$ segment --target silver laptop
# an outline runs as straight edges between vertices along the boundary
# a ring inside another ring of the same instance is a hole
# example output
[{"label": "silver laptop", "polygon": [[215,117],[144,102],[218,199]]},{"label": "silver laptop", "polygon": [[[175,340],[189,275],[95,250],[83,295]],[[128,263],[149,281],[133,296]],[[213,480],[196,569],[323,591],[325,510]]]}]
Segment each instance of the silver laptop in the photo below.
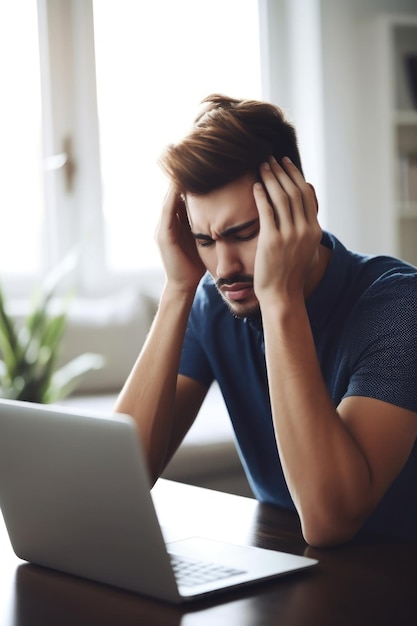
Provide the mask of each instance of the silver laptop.
[{"label": "silver laptop", "polygon": [[0,505],[12,546],[17,556],[33,563],[170,602],[178,603],[235,587],[279,576],[314,565],[316,560],[300,556],[252,547],[226,544],[196,537],[165,543],[151,497],[149,480],[134,421],[126,415],[99,416],[95,414],[30,403],[0,400]]}]

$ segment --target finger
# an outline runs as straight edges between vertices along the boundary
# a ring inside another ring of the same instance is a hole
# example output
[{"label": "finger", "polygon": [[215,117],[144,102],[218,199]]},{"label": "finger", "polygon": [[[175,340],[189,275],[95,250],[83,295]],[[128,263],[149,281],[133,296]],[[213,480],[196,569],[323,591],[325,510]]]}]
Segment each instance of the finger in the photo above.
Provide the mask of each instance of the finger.
[{"label": "finger", "polygon": [[154,234],[154,237],[160,247],[166,245],[166,241],[171,241],[175,235],[175,213],[176,199],[178,195],[177,191],[173,185],[170,185],[166,193],[163,201],[161,210]]},{"label": "finger", "polygon": [[179,221],[184,224],[189,225],[189,221],[186,204],[181,194],[177,198],[175,210]]},{"label": "finger", "polygon": [[317,219],[318,205],[316,195],[313,186],[305,181],[304,177],[300,171],[288,156],[282,159],[282,169],[287,175],[300,192],[302,197],[304,214],[307,221],[310,225],[318,220]]},{"label": "finger", "polygon": [[168,189],[163,202],[161,214],[160,219],[160,225],[167,228],[171,226],[174,216],[181,214],[181,205],[184,206],[184,202],[181,198],[178,190],[175,185],[171,184]]},{"label": "finger", "polygon": [[288,201],[292,223],[296,227],[304,227],[307,220],[308,222],[305,207],[309,200],[305,194],[305,190],[306,184],[302,175],[294,165],[292,174],[295,176],[292,178],[286,170],[271,156],[270,162],[272,170],[282,188],[288,197]]},{"label": "finger", "polygon": [[264,186],[261,182],[256,182],[253,187],[253,192],[255,201],[259,215],[260,229],[264,230],[268,233],[270,229],[277,227],[277,217],[273,207],[272,207]]},{"label": "finger", "polygon": [[272,208],[275,215],[275,221],[280,230],[284,231],[293,227],[293,220],[291,202],[290,196],[284,186],[283,181],[284,176],[289,180],[288,176],[285,173],[275,161],[273,166],[278,165],[273,171],[270,163],[266,162],[261,165],[260,170],[263,181],[267,192],[270,198]]},{"label": "finger", "polygon": [[166,215],[167,214],[172,214],[176,203],[176,201],[179,195],[175,185],[171,184],[166,192],[162,207],[162,213]]}]

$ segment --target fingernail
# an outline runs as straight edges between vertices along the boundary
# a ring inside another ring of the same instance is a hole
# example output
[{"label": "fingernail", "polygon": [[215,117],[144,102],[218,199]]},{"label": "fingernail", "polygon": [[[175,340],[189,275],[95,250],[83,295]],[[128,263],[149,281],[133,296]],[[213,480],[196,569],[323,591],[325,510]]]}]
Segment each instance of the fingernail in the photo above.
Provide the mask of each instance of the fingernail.
[{"label": "fingernail", "polygon": [[270,166],[268,162],[264,162],[262,165],[262,168],[265,170],[270,170]]},{"label": "fingernail", "polygon": [[287,156],[285,156],[282,160],[282,162],[288,164],[292,164],[292,163],[291,159]]}]

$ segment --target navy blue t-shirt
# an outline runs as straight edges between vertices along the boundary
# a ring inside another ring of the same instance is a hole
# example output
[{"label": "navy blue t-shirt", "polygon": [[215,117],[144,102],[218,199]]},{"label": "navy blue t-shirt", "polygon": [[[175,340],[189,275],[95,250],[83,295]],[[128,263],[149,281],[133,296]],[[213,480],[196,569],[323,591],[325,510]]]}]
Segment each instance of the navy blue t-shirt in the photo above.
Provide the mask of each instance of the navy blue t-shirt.
[{"label": "navy blue t-shirt", "polygon": [[[335,407],[347,396],[364,396],[378,399],[417,412],[417,269],[397,259],[380,256],[364,256],[349,251],[332,235],[324,232],[322,243],[334,252],[322,280],[307,302],[307,309],[323,377]],[[268,389],[262,324],[260,317],[238,319],[232,315],[217,290],[211,276],[206,274],[197,290],[186,332],[179,372],[208,386],[216,379],[221,389],[234,429],[242,462],[257,500],[295,509],[282,471],[274,433]],[[415,444],[406,465],[366,524],[365,529],[417,540],[417,444]]]}]

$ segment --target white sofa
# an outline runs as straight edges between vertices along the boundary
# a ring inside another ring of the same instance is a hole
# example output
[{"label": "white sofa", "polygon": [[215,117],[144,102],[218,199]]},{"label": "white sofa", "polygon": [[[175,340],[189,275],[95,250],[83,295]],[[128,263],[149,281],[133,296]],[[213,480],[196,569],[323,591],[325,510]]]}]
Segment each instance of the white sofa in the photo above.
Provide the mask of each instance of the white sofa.
[{"label": "white sofa", "polygon": [[[96,411],[111,412],[115,400],[144,342],[156,311],[156,299],[139,291],[123,290],[115,296],[74,301],[69,313],[68,327],[64,339],[60,360],[62,364],[84,352],[94,352],[104,356],[106,365],[100,370],[90,372],[83,377],[75,394],[60,402],[65,405],[84,407]],[[208,394],[196,421],[164,473],[164,477],[179,481],[247,496],[253,495],[246,479],[235,445],[233,432],[222,396],[215,383]]]}]

